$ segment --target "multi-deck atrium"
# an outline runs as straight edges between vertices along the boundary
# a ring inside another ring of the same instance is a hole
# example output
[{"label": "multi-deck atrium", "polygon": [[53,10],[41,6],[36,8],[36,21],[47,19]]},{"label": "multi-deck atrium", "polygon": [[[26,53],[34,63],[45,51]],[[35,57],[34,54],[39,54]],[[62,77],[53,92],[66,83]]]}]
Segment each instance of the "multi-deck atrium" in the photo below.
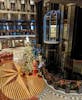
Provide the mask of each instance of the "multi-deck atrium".
[{"label": "multi-deck atrium", "polygon": [[0,100],[81,100],[82,98],[82,43],[81,45],[82,39],[82,28],[81,30],[82,24],[82,1],[80,0],[0,0]]}]

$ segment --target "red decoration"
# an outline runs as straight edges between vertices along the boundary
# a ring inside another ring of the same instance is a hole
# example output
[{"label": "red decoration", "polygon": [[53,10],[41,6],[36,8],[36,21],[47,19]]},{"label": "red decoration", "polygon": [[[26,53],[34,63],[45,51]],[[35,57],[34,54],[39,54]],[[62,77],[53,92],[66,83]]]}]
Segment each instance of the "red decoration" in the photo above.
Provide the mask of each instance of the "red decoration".
[{"label": "red decoration", "polygon": [[2,64],[7,61],[13,60],[13,53],[8,52],[4,52],[0,54],[0,64]]},{"label": "red decoration", "polygon": [[34,77],[38,72],[38,68],[37,70],[38,64],[36,60],[34,60],[33,63],[33,73]]}]

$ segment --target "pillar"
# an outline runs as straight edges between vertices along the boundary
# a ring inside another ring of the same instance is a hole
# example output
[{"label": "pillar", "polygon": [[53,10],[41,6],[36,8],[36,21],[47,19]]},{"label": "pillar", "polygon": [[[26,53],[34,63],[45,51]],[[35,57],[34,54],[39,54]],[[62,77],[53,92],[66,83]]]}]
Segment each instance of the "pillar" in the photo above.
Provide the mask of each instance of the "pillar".
[{"label": "pillar", "polygon": [[10,9],[10,0],[7,0],[7,9]]},{"label": "pillar", "polygon": [[62,52],[62,42],[64,31],[64,5],[62,4],[61,3],[59,7],[60,7],[61,18],[60,25],[60,41],[61,41],[59,45],[59,53],[61,61],[61,67],[62,71],[64,71],[64,67],[65,59],[64,54]]},{"label": "pillar", "polygon": [[61,15],[60,28],[60,39],[62,40],[64,29],[64,5],[62,4],[60,4],[60,9]]},{"label": "pillar", "polygon": [[11,15],[12,14],[8,13],[8,20],[11,20]]},{"label": "pillar", "polygon": [[73,3],[67,5],[68,7],[68,17],[67,21],[68,27],[68,34],[69,40],[68,43],[69,41],[68,46],[68,52],[72,53],[71,52],[72,46],[73,35],[74,25],[75,11],[76,5]]},{"label": "pillar", "polygon": [[2,49],[2,42],[0,40],[0,52]]},{"label": "pillar", "polygon": [[15,47],[15,40],[12,40],[12,47]]},{"label": "pillar", "polygon": [[21,14],[18,14],[18,20],[22,19],[21,18]]},{"label": "pillar", "polygon": [[17,10],[20,10],[21,8],[20,0],[17,0]]},{"label": "pillar", "polygon": [[41,44],[42,46],[43,40],[43,9],[42,11],[43,5],[43,0],[36,0],[36,32],[37,30],[36,35],[36,40],[37,44]]},{"label": "pillar", "polygon": [[27,0],[27,6],[28,16],[28,20],[30,20],[30,16],[29,11],[30,13],[30,7],[29,0]]},{"label": "pillar", "polygon": [[71,57],[72,44],[73,40],[74,30],[74,23],[75,15],[75,11],[76,5],[73,3],[71,3],[67,5],[68,9],[67,23],[67,38],[68,36],[67,41],[67,48],[66,55],[65,60],[66,58],[65,66],[66,72],[66,76],[68,79],[72,79],[73,77],[73,59]]}]

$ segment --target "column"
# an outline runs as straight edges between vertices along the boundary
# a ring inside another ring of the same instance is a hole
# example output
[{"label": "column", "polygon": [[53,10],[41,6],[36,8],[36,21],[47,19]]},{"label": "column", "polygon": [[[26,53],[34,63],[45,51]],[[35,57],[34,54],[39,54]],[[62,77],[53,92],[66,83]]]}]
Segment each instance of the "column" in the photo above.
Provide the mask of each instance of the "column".
[{"label": "column", "polygon": [[36,12],[36,6],[34,4],[34,12]]},{"label": "column", "polygon": [[15,40],[12,40],[12,46],[14,49],[15,45]]},{"label": "column", "polygon": [[27,0],[27,10],[28,16],[28,20],[30,20],[30,16],[29,11],[30,13],[30,7],[29,0]]},{"label": "column", "polygon": [[9,46],[11,49],[12,45],[12,40],[11,39],[7,41],[9,41]]},{"label": "column", "polygon": [[28,10],[28,0],[25,2],[25,12],[29,11]]},{"label": "column", "polygon": [[5,9],[7,9],[7,0],[4,0]]},{"label": "column", "polygon": [[61,41],[59,45],[59,55],[61,56],[59,56],[61,60],[61,68],[63,73],[64,73],[64,69],[65,59],[64,54],[65,56],[65,52],[62,52],[62,42],[64,31],[64,5],[62,4],[61,3],[59,7],[60,7],[61,18],[60,25],[60,41]]},{"label": "column", "polygon": [[11,1],[7,0],[7,9],[10,9],[10,2]]},{"label": "column", "polygon": [[21,18],[21,14],[18,14],[18,20],[22,19]]},{"label": "column", "polygon": [[[67,77],[71,79],[72,79],[73,73],[73,59],[71,57],[72,46],[73,38],[74,33],[73,35],[74,31],[74,25],[75,11],[76,5],[73,3],[71,3],[67,5],[68,7],[68,12],[67,23],[67,27],[68,41],[68,45],[67,56],[67,60],[68,58],[66,65],[68,67],[66,73],[67,73]],[[69,70],[69,71],[68,72],[68,70]]]},{"label": "column", "polygon": [[0,40],[0,52],[2,49],[2,42]]},{"label": "column", "polygon": [[74,25],[75,12],[76,5],[73,3],[67,5],[68,7],[68,20],[67,18],[68,26],[68,35],[69,39],[68,44],[68,52],[71,52],[72,46],[73,33]]},{"label": "column", "polygon": [[64,5],[62,4],[60,4],[60,11],[61,15],[60,28],[60,39],[62,40],[64,29]]},{"label": "column", "polygon": [[19,10],[21,10],[21,5],[20,0],[17,0],[17,10],[21,11]]},{"label": "column", "polygon": [[8,20],[11,20],[11,15],[12,14],[8,13]]}]

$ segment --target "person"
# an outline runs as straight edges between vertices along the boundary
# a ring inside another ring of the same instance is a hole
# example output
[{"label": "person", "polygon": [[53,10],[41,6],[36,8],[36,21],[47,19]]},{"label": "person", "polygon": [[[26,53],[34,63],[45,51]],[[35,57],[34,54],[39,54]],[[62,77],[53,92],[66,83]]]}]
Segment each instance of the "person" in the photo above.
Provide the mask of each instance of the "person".
[{"label": "person", "polygon": [[39,73],[43,74],[43,67],[45,67],[45,60],[43,58],[42,61],[39,63],[38,68]]},{"label": "person", "polygon": [[39,52],[38,57],[39,62],[42,62],[42,54],[40,53]]}]

